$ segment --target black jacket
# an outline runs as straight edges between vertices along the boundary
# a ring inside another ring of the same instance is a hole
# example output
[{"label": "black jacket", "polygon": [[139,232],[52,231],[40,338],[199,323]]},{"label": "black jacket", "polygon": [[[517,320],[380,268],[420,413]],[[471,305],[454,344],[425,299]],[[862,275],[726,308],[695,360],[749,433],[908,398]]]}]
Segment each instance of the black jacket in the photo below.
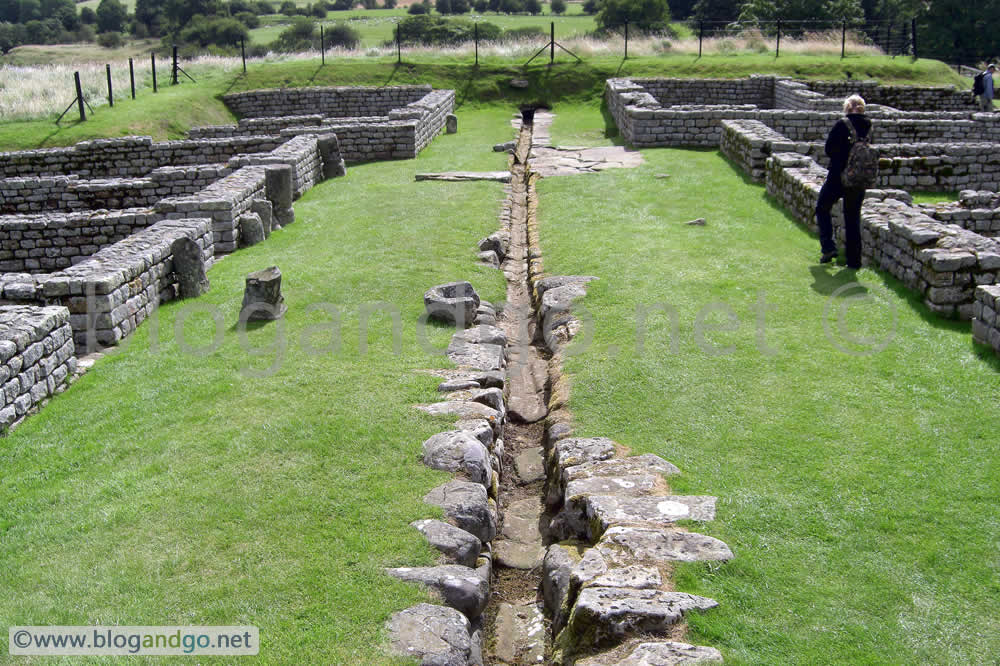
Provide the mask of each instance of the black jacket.
[{"label": "black jacket", "polygon": [[[825,153],[831,159],[829,173],[839,175],[845,168],[851,144],[849,131],[841,118],[830,131],[825,144]],[[858,139],[868,136],[872,126],[871,121],[863,114],[854,113],[846,116],[854,126]]]}]

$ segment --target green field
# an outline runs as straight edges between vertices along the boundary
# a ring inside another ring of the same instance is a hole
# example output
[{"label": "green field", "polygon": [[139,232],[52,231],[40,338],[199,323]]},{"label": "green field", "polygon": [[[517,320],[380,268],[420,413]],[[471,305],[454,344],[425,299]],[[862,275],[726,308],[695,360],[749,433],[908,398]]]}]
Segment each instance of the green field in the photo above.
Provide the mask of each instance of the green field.
[{"label": "green field", "polygon": [[[382,567],[427,564],[433,555],[407,522],[437,514],[420,499],[446,477],[419,464],[421,441],[452,422],[424,417],[410,405],[435,400],[436,379],[415,371],[447,364],[417,343],[423,290],[441,282],[469,278],[487,301],[504,298],[503,275],[476,264],[475,242],[497,228],[501,185],[413,182],[416,172],[501,169],[506,158],[489,147],[511,138],[510,116],[520,103],[546,101],[557,114],[551,138],[560,145],[609,145],[619,140],[601,107],[603,80],[615,75],[742,76],[755,71],[839,79],[844,65],[838,58],[758,56],[590,59],[525,68],[513,60],[473,67],[466,57],[407,62],[361,59],[260,64],[243,73],[196,71],[199,83],[164,88],[58,129],[50,119],[0,124],[0,150],[66,145],[85,138],[135,133],[177,138],[190,126],[233,121],[219,99],[226,92],[276,86],[428,83],[457,90],[459,134],[439,136],[416,160],[350,166],[346,177],[320,184],[295,203],[296,222],[255,247],[236,252],[209,270],[213,290],[195,301],[168,303],[120,348],[0,443],[0,615],[14,624],[250,624],[262,630],[261,663],[395,663],[382,654],[384,619],[426,595],[383,574]],[[1000,650],[1000,575],[996,566],[1000,360],[972,342],[968,324],[936,318],[893,278],[867,268],[856,274],[817,264],[819,243],[715,150],[654,149],[641,168],[545,179],[538,184],[541,246],[547,273],[599,275],[580,304],[592,315],[592,332],[566,361],[577,435],[610,437],[638,452],[656,452],[681,467],[672,491],[719,497],[717,519],[697,529],[727,541],[737,558],[724,565],[687,565],[678,570],[676,589],[715,598],[721,607],[689,620],[688,641],[716,646],[732,664],[992,664]],[[246,273],[271,265],[282,268],[287,317],[241,336],[235,328]],[[956,76],[942,63],[857,57],[850,67],[888,81],[952,84]],[[856,280],[871,300],[848,302],[833,292]],[[363,335],[359,316],[365,304],[382,304]],[[430,342],[443,348],[449,331],[432,327]],[[527,91],[508,86],[514,76],[529,80]],[[13,662],[0,632],[0,662]],[[398,352],[390,313],[400,314]],[[708,219],[704,228],[683,224],[696,216]],[[222,315],[218,333],[209,313]]]}]

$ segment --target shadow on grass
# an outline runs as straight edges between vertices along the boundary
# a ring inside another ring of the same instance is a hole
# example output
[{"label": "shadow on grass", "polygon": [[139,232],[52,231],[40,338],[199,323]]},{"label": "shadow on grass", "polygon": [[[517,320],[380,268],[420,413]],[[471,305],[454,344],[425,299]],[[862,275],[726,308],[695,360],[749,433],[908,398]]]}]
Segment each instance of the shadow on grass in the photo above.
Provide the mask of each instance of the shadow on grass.
[{"label": "shadow on grass", "polygon": [[[810,286],[815,292],[825,296],[829,296],[846,285],[857,283],[856,271],[845,268],[835,269],[829,264],[811,266],[809,269],[814,281]],[[854,296],[869,291],[862,285],[858,285],[857,288],[851,290],[849,295]]]},{"label": "shadow on grass", "polygon": [[607,104],[606,100],[602,100],[601,107],[601,112],[605,126],[603,135],[605,139],[609,139],[615,146],[625,146],[626,144],[618,129],[616,122]]}]

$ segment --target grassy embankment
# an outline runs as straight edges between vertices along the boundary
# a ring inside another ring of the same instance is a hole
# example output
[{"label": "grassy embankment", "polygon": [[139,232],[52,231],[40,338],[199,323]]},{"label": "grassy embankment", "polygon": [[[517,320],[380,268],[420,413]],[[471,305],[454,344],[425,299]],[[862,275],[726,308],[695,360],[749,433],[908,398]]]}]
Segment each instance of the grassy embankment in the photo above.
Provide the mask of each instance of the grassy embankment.
[{"label": "grassy embankment", "polygon": [[[540,232],[546,270],[551,274],[599,275],[582,304],[595,321],[589,346],[565,362],[572,386],[571,406],[580,436],[608,436],[640,452],[660,453],[684,471],[670,483],[675,492],[719,496],[717,520],[694,528],[727,541],[737,558],[726,565],[685,565],[678,570],[677,588],[717,599],[721,607],[690,620],[692,641],[721,647],[729,664],[844,664],[991,663],[1000,652],[1000,576],[996,567],[997,499],[1000,495],[998,360],[992,351],[972,344],[968,323],[941,320],[891,277],[867,268],[857,273],[817,264],[818,242],[715,151],[643,150],[647,163],[634,171],[606,171],[592,177],[545,179],[539,183]],[[558,114],[552,139],[563,144],[599,143],[605,126],[581,113]],[[706,217],[706,227],[685,226],[685,220]],[[833,293],[856,280],[862,288]]]}]

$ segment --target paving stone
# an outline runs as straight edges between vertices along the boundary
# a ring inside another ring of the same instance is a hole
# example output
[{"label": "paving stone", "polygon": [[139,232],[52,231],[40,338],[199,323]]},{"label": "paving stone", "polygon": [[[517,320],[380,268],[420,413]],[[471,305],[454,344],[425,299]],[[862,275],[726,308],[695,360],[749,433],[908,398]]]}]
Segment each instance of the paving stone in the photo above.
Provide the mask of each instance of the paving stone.
[{"label": "paving stone", "polygon": [[544,616],[538,604],[533,602],[516,604],[499,603],[494,631],[495,648],[494,653],[495,663],[524,665],[529,664],[542,664],[545,660],[547,629]]},{"label": "paving stone", "polygon": [[444,606],[422,603],[392,615],[387,624],[391,651],[395,654],[412,658],[427,666],[468,666],[471,651],[470,626],[469,620],[457,610]]},{"label": "paving stone", "polygon": [[481,403],[469,401],[450,401],[421,405],[415,407],[429,414],[437,416],[444,415],[452,415],[457,416],[464,420],[481,419],[488,421],[495,432],[498,432],[501,425],[500,414],[495,410]]},{"label": "paving stone", "polygon": [[490,587],[488,567],[473,568],[457,565],[442,565],[434,567],[403,567],[387,569],[388,574],[401,580],[418,583],[428,587],[441,597],[445,604],[459,611],[471,619],[481,615],[489,599]]},{"label": "paving stone", "polygon": [[410,524],[421,532],[432,546],[442,553],[450,562],[468,567],[475,566],[482,547],[480,540],[465,530],[436,519],[422,519]]},{"label": "paving stone", "polygon": [[520,482],[525,484],[534,482],[544,480],[545,476],[543,450],[541,447],[532,447],[521,450],[514,458],[515,471]]},{"label": "paving stone", "polygon": [[437,386],[437,390],[440,392],[449,392],[481,388],[480,384],[470,379],[454,379],[443,382]]},{"label": "paving stone", "polygon": [[460,339],[453,338],[448,347],[446,353],[449,359],[458,366],[466,366],[480,370],[488,371],[499,370],[505,367],[505,360],[504,347],[500,345],[470,343]]},{"label": "paving stone", "polygon": [[456,333],[452,338],[472,344],[487,344],[505,346],[507,345],[507,338],[503,331],[495,326],[475,325],[470,328]]}]

